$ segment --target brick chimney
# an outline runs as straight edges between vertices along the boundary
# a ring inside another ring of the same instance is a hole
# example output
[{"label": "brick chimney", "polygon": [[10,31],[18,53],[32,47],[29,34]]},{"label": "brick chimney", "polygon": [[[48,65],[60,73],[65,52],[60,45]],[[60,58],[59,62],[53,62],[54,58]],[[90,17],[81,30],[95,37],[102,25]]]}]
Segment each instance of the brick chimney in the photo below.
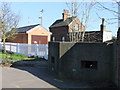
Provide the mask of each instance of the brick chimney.
[{"label": "brick chimney", "polygon": [[100,31],[102,32],[106,30],[106,25],[104,25],[104,22],[105,20],[106,19],[102,18],[102,24],[100,26]]},{"label": "brick chimney", "polygon": [[63,15],[63,19],[64,21],[68,18],[70,17],[69,10],[64,9],[62,15]]}]

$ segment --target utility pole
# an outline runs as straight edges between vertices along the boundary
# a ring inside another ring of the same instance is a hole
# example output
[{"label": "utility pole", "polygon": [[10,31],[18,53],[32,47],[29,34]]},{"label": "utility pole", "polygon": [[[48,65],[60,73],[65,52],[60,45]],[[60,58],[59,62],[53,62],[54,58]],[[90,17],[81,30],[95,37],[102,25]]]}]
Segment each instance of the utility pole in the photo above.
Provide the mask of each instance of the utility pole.
[{"label": "utility pole", "polygon": [[39,18],[40,19],[40,23],[42,26],[43,22],[43,9],[40,11],[41,15]]},{"label": "utility pole", "polygon": [[28,24],[30,24],[30,17],[28,17]]}]

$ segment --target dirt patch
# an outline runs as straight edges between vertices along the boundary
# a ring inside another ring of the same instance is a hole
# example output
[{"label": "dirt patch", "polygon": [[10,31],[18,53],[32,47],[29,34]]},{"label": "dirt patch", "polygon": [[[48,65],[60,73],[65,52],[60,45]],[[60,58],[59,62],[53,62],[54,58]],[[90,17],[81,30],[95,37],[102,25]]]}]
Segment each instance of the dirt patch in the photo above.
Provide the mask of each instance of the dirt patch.
[{"label": "dirt patch", "polygon": [[[33,59],[31,60],[25,60],[19,61],[12,63],[11,67],[35,67],[40,65],[42,63],[47,61],[43,60],[38,60],[34,59],[36,60]],[[44,65],[44,64],[43,63],[43,65]]]},{"label": "dirt patch", "polygon": [[6,63],[4,64],[0,64],[0,67],[9,67],[13,65],[10,63]]}]

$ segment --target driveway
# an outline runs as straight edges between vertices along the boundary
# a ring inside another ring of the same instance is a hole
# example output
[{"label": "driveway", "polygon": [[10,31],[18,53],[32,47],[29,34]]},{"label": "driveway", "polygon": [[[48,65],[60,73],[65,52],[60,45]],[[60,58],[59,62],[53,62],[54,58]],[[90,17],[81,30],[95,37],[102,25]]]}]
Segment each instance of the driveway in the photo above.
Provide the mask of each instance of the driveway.
[{"label": "driveway", "polygon": [[82,82],[79,80],[62,79],[59,79],[56,75],[56,74],[48,70],[48,62],[43,60],[31,60],[27,61],[19,61],[13,64],[13,67],[3,67],[2,70],[2,88],[55,88],[59,89],[68,88],[107,88],[112,87],[114,86],[110,83],[106,82]]}]

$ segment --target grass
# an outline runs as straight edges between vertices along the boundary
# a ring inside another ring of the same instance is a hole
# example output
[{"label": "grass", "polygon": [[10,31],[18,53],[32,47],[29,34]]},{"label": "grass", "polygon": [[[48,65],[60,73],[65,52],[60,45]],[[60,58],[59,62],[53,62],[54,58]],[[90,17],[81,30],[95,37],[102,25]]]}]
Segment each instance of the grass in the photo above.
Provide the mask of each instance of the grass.
[{"label": "grass", "polygon": [[20,60],[24,60],[28,58],[28,56],[19,54],[11,53],[10,52],[2,53],[2,51],[0,51],[0,59],[7,60],[13,60],[17,61]]},{"label": "grass", "polygon": [[2,59],[2,63],[0,63],[0,65],[3,64],[1,65],[7,66],[12,65],[14,62],[22,60],[29,60],[33,59],[42,60],[46,60],[42,57],[43,58],[33,56],[29,57],[25,55],[12,53],[10,52],[3,53],[2,49],[1,51],[0,49],[0,59]]},{"label": "grass", "polygon": [[45,58],[44,57],[40,57],[32,56],[29,57],[25,55],[12,53],[10,52],[2,53],[2,50],[0,50],[0,59],[6,60],[10,60],[14,61],[12,60],[16,61],[30,59],[34,59],[41,60],[45,60]]}]

